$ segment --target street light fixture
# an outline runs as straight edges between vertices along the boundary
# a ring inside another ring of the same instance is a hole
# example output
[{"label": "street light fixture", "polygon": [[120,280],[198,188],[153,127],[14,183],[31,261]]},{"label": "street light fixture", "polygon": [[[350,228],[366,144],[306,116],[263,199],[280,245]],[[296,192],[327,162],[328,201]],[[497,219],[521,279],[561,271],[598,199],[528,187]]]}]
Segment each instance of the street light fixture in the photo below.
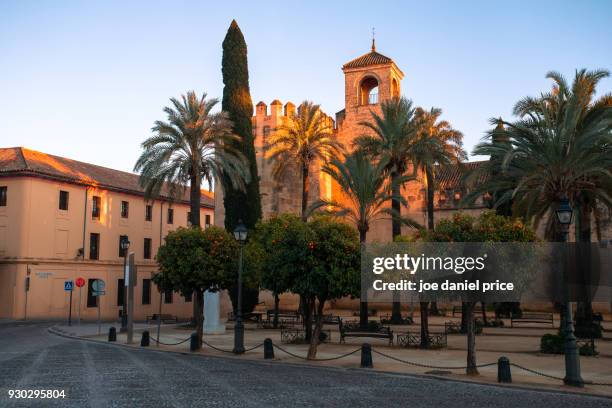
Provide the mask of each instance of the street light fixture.
[{"label": "street light fixture", "polygon": [[124,287],[117,290],[123,290],[123,301],[121,319],[121,327],[120,332],[127,332],[127,323],[128,318],[127,313],[127,285],[128,283],[126,273],[127,263],[127,259],[128,251],[130,246],[130,242],[127,238],[123,238],[120,243],[120,247],[123,253],[124,259],[124,264],[123,268],[124,274]]},{"label": "street light fixture", "polygon": [[[564,380],[564,384],[580,387],[584,387],[584,382],[581,377],[581,373],[579,357],[579,353],[574,332],[571,303],[569,297],[569,291],[567,287],[569,283],[567,276],[564,276],[565,280],[567,298],[565,304],[565,322],[564,326],[565,342],[564,348],[565,350],[565,362],[566,374]],[[556,211],[557,220],[561,227],[561,234],[562,242],[567,242],[568,238],[569,228],[572,222],[573,212],[568,199],[565,195],[561,200]]]},{"label": "street light fixture", "polygon": [[239,242],[240,246],[238,281],[237,306],[236,311],[234,331],[234,347],[233,352],[236,354],[241,354],[245,352],[244,345],[244,328],[242,318],[242,283],[243,261],[243,246],[246,241],[248,232],[246,227],[240,219],[234,231],[234,238]]}]

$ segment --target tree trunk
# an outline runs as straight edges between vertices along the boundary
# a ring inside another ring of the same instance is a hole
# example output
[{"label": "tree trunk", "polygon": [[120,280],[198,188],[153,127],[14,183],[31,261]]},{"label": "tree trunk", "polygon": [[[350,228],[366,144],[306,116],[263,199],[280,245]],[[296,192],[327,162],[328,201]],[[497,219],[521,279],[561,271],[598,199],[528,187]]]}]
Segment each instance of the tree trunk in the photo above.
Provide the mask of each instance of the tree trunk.
[{"label": "tree trunk", "polygon": [[278,293],[274,292],[274,311],[273,324],[273,328],[276,329],[278,328],[279,312],[279,303],[280,301]]},{"label": "tree trunk", "polygon": [[307,221],[306,212],[308,206],[309,192],[309,166],[306,164],[302,164],[302,200],[301,217],[303,222]]},{"label": "tree trunk", "polygon": [[434,229],[434,182],[433,175],[431,169],[427,168],[425,169],[427,184],[427,206],[428,228],[432,232]]},{"label": "tree trunk", "polygon": [[466,302],[466,306],[465,309],[466,313],[467,335],[467,362],[466,375],[479,375],[476,365],[476,354],[475,341],[476,335],[474,314],[474,310],[475,302]]},{"label": "tree trunk", "polygon": [[429,302],[420,302],[420,314],[421,336],[421,341],[420,346],[423,348],[428,348],[430,344],[429,343],[428,316],[428,310]]},{"label": "tree trunk", "polygon": [[[367,299],[363,302],[360,298],[360,308],[359,315],[360,327],[365,328],[368,326],[368,306]],[[359,229],[360,239],[360,243],[362,247],[365,244],[367,235],[367,229],[362,227]]]},{"label": "tree trunk", "polygon": [[436,301],[432,301],[434,302],[431,302],[430,310],[430,314],[433,316],[439,316],[440,314],[440,313],[437,306],[437,302]]},{"label": "tree trunk", "polygon": [[198,313],[196,313],[196,332],[198,336],[198,349],[202,348],[203,324],[204,317],[203,310],[203,301],[204,291],[200,289],[196,290],[195,302],[197,306]]},{"label": "tree trunk", "polygon": [[467,306],[465,302],[462,302],[461,309],[461,327],[460,332],[464,334],[467,333],[468,328],[467,325]]},{"label": "tree trunk", "polygon": [[322,326],[323,311],[325,303],[325,299],[321,299],[318,303],[314,331],[310,343],[307,356],[307,359],[312,360],[316,358],[317,348],[320,341],[320,337]]},{"label": "tree trunk", "polygon": [[[392,194],[391,207],[399,216],[401,213],[401,204],[400,200],[394,197],[400,197],[401,193],[401,186],[396,184],[395,182],[399,176],[396,172],[391,172]],[[400,323],[402,318],[401,315],[401,304],[399,298],[399,294],[394,291],[393,296],[392,310],[391,317],[391,321],[395,323]],[[393,242],[397,236],[401,236],[401,220],[395,217],[392,217],[392,236],[391,242]]]},{"label": "tree trunk", "polygon": [[305,341],[310,342],[312,338],[312,323],[313,313],[315,298],[313,297],[308,298],[304,297],[305,309],[304,323],[305,329]]},{"label": "tree trunk", "polygon": [[201,179],[199,175],[192,175],[190,182],[190,220],[188,220],[193,228],[200,228],[200,211],[201,189],[200,191],[201,183]]},{"label": "tree trunk", "polygon": [[486,304],[485,302],[481,302],[482,314],[483,323],[484,327],[486,327],[488,322],[487,321]]}]

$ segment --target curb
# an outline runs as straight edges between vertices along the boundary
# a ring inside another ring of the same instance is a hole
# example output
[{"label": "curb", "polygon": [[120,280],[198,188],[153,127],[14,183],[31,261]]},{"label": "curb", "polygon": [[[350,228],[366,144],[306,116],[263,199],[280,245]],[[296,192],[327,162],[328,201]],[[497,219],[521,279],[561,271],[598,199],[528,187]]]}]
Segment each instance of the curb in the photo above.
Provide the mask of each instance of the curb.
[{"label": "curb", "polygon": [[414,379],[431,379],[492,387],[505,389],[522,390],[537,392],[589,397],[612,400],[612,396],[590,393],[592,392],[574,391],[544,387],[536,385],[514,384],[498,384],[458,378],[453,378],[432,374],[401,373],[382,370],[370,369],[363,369],[355,367],[339,367],[316,364],[309,362],[302,362],[276,361],[257,360],[245,359],[238,356],[226,355],[208,355],[204,354],[169,350],[163,350],[147,347],[140,347],[137,342],[132,345],[118,343],[112,343],[81,337],[75,336],[58,329],[54,326],[47,329],[49,333],[55,335],[69,339],[94,343],[110,347],[120,347],[141,352],[171,353],[175,354],[200,358],[209,358],[225,360],[229,359],[245,363],[269,366],[271,367],[278,364],[283,364],[295,367],[302,367],[340,371],[353,371],[368,375],[381,375],[397,377],[406,377]]}]

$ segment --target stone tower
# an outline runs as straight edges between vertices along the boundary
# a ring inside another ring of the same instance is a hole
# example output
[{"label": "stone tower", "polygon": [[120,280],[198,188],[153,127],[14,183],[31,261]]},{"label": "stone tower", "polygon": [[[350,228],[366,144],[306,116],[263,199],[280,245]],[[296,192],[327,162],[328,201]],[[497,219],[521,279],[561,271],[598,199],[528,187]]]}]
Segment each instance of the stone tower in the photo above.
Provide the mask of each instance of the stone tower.
[{"label": "stone tower", "polygon": [[336,114],[336,120],[338,127],[338,136],[349,150],[354,138],[364,133],[365,129],[358,123],[371,119],[371,111],[380,114],[380,103],[391,98],[400,96],[400,85],[404,75],[392,59],[377,52],[374,39],[372,42],[371,51],[344,64],[342,68],[345,76],[345,108]]}]

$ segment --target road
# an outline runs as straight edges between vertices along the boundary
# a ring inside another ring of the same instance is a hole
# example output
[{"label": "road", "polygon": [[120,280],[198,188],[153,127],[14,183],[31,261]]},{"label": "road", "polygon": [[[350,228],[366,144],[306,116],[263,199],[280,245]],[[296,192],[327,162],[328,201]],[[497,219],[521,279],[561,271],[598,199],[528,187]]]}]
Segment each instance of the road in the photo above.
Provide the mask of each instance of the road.
[{"label": "road", "polygon": [[[203,357],[157,352],[63,338],[47,333],[48,324],[14,324],[0,324],[0,407],[20,406],[29,407],[250,407],[377,407],[507,407],[612,407],[612,400],[585,396],[524,390],[356,370],[316,368],[279,363]],[[48,389],[65,390],[65,399],[47,400],[17,400],[8,398],[8,389]]]}]

